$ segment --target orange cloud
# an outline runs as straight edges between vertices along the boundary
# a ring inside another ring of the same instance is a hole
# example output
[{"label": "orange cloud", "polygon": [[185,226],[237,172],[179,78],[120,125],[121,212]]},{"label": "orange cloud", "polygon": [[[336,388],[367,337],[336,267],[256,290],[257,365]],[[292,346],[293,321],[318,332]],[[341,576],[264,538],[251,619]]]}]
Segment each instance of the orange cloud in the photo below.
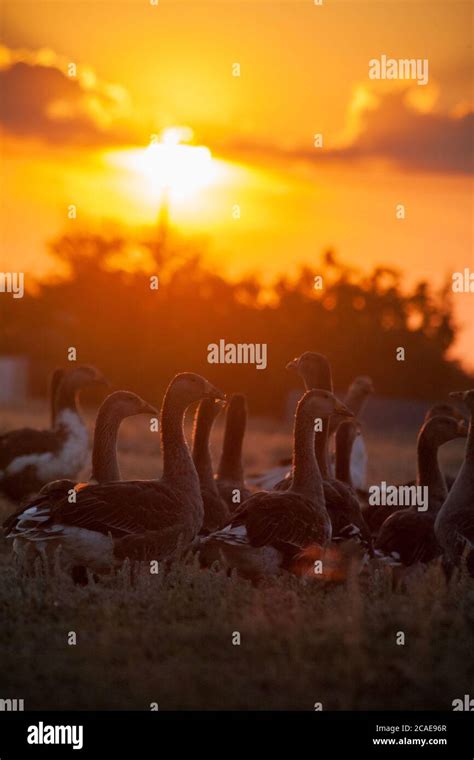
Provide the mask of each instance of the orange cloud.
[{"label": "orange cloud", "polygon": [[376,95],[364,88],[358,88],[348,110],[348,122],[337,145],[313,149],[284,146],[241,138],[223,143],[222,149],[232,154],[251,155],[254,161],[259,159],[277,161],[304,161],[311,163],[377,158],[392,161],[406,171],[412,170],[443,173],[472,173],[474,169],[473,139],[474,112],[464,105],[450,113],[435,112],[433,108],[437,93],[435,89],[423,93],[423,97],[411,88],[399,89]]},{"label": "orange cloud", "polygon": [[9,50],[5,47],[0,47],[0,87],[2,91],[0,106],[0,127],[9,134],[21,137],[34,137],[49,143],[89,145],[125,144],[136,140],[130,122],[131,109],[128,95],[124,89],[118,86],[100,82],[90,68],[75,66],[46,48],[35,52]]}]

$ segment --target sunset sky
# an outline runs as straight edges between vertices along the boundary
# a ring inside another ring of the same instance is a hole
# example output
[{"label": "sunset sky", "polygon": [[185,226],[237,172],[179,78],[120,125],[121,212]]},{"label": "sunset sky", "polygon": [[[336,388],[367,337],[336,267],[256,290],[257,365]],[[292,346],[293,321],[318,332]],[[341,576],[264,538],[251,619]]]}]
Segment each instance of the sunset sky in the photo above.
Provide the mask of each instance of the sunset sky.
[{"label": "sunset sky", "polygon": [[[117,220],[125,226],[154,223],[166,185],[172,223],[180,230],[209,237],[209,256],[231,275],[255,270],[267,279],[280,272],[293,273],[301,262],[312,265],[317,275],[321,251],[333,246],[344,261],[366,269],[375,264],[395,265],[404,271],[407,283],[422,277],[440,285],[452,272],[474,267],[472,213],[473,128],[472,3],[404,0],[326,0],[318,7],[313,0],[254,0],[201,2],[192,0],[160,0],[156,7],[147,0],[51,0],[3,0],[1,14],[0,78],[3,95],[0,111],[2,198],[0,268],[48,277],[56,265],[46,251],[46,243],[63,231]],[[369,60],[381,57],[429,59],[429,83],[369,80]],[[474,367],[474,293],[454,296],[457,317],[464,328],[454,352],[467,366]],[[406,220],[396,219],[396,204],[406,205]],[[68,204],[76,204],[78,219],[67,220]],[[314,134],[323,134],[323,148],[314,148]],[[153,134],[166,143],[149,147]],[[67,75],[71,63],[77,66],[77,76]],[[232,217],[236,203],[240,208],[240,219]],[[232,76],[237,62],[241,76]]]}]

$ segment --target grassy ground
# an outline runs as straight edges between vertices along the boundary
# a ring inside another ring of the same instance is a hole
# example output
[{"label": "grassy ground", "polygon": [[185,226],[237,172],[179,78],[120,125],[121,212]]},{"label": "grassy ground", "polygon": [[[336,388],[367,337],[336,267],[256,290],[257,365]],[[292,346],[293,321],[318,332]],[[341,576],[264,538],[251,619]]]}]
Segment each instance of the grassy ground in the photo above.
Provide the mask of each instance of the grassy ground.
[{"label": "grassy ground", "polygon": [[[161,709],[311,709],[320,701],[325,709],[451,709],[452,700],[472,692],[474,673],[474,583],[463,576],[447,587],[440,569],[435,565],[403,591],[393,591],[388,569],[374,569],[362,583],[351,575],[343,586],[331,587],[290,577],[276,578],[257,588],[220,572],[201,572],[191,559],[165,574],[151,575],[144,566],[132,588],[128,566],[115,578],[85,587],[75,587],[61,574],[54,578],[23,579],[12,564],[5,540],[0,541],[0,698],[24,698],[26,709],[146,709],[155,701]],[[414,438],[411,430],[395,438],[372,431],[368,437],[372,466],[371,478],[399,481],[413,474]],[[124,477],[151,477],[160,471],[157,437],[147,431],[145,420],[129,420],[122,431],[120,455]],[[249,469],[264,467],[288,452],[289,432],[275,423],[254,420],[251,424],[246,456]],[[27,413],[0,412],[0,426],[20,425]],[[451,469],[459,463],[461,447],[450,445],[442,458]],[[27,418],[39,425],[45,423],[45,409],[40,405],[30,408]],[[0,516],[7,514],[14,506],[0,501]],[[68,645],[68,633],[76,632],[76,646]],[[398,632],[405,633],[405,645],[397,645]],[[234,645],[235,633],[240,633],[241,645]]]}]

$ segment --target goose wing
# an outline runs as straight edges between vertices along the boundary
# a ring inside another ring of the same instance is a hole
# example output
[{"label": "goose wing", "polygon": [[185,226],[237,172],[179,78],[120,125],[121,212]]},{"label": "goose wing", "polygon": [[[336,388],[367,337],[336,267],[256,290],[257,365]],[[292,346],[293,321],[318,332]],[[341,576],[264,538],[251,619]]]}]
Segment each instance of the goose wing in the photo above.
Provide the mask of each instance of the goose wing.
[{"label": "goose wing", "polygon": [[389,516],[382,525],[375,543],[375,548],[387,555],[397,554],[404,565],[411,565],[417,562],[429,562],[442,552],[438,545],[434,533],[434,517],[428,513],[422,513],[412,509],[404,509]]},{"label": "goose wing", "polygon": [[254,495],[245,503],[237,520],[244,521],[250,543],[254,546],[270,545],[283,550],[290,547],[300,549],[313,543],[325,544],[330,536],[330,529],[328,517],[318,513],[312,501],[301,494],[269,492]]},{"label": "goose wing", "polygon": [[138,534],[163,530],[172,526],[177,522],[177,513],[180,507],[176,497],[169,488],[161,483],[151,483],[147,481],[128,481],[114,484],[90,486],[76,492],[76,503],[69,503],[67,496],[61,495],[58,500],[51,502],[46,494],[40,506],[44,508],[48,503],[49,517],[43,527],[59,524],[81,528],[117,537],[122,537],[128,534]]}]

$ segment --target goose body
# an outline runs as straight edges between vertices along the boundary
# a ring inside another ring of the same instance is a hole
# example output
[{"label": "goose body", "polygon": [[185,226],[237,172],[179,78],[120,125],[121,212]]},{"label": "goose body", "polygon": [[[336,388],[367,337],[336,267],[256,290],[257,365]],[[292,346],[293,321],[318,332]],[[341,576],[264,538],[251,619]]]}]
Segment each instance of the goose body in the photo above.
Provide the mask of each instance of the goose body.
[{"label": "goose body", "polygon": [[4,523],[6,537],[14,541],[14,551],[28,561],[39,554],[46,559],[60,546],[63,564],[72,569],[79,564],[99,573],[121,562],[124,558],[161,560],[170,556],[178,549],[190,543],[200,530],[203,520],[203,505],[198,476],[184,437],[183,420],[186,407],[205,396],[222,397],[221,393],[203,378],[192,373],[182,373],[172,380],[165,395],[161,416],[161,429],[163,456],[163,475],[161,480],[116,482],[89,486],[78,491],[74,502],[70,503],[65,495],[46,494],[35,499],[20,513]]},{"label": "goose body", "polygon": [[437,539],[443,550],[448,565],[457,565],[465,548],[468,547],[467,565],[470,574],[474,576],[474,423],[474,389],[465,392],[449,394],[454,398],[458,398],[464,402],[470,413],[469,427],[465,452],[465,457],[454,483],[437,515],[434,528]]},{"label": "goose body", "polygon": [[319,389],[307,392],[299,402],[295,417],[292,483],[286,492],[259,492],[252,495],[234,515],[226,528],[204,539],[201,545],[201,560],[208,565],[218,559],[228,568],[235,567],[241,574],[254,580],[290,567],[292,562],[301,550],[311,545],[325,547],[331,539],[331,524],[325,503],[321,476],[314,450],[314,419],[319,416],[328,417],[336,407],[342,412],[342,407],[331,393]]},{"label": "goose body", "polygon": [[442,552],[435,535],[434,528],[436,516],[448,494],[445,479],[439,467],[437,456],[439,447],[445,443],[458,437],[466,437],[465,423],[452,417],[434,416],[422,426],[419,436],[417,449],[418,455],[418,472],[417,485],[428,488],[428,511],[419,511],[415,506],[393,512],[382,524],[376,539],[375,548],[384,555],[390,555],[398,559],[405,565],[411,565],[417,562],[428,563]]},{"label": "goose body", "polygon": [[88,447],[88,433],[77,407],[77,396],[80,390],[89,385],[106,383],[103,377],[94,367],[81,366],[67,372],[61,380],[55,399],[54,428],[49,430],[38,430],[27,428],[8,432],[0,437],[0,492],[14,500],[19,500],[39,490],[43,485],[57,478],[74,478],[86,463]]}]

